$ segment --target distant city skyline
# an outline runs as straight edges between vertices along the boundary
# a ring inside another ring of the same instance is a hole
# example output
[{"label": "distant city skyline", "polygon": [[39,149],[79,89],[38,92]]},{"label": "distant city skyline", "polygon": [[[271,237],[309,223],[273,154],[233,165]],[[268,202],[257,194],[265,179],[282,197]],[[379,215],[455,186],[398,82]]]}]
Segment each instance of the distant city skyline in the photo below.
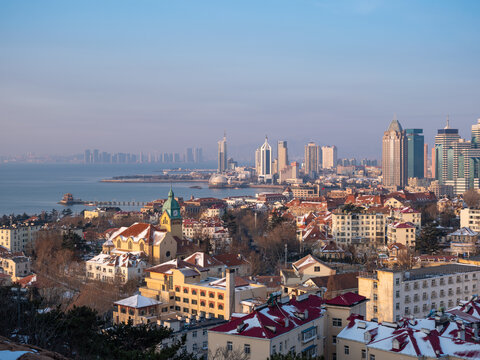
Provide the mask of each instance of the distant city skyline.
[{"label": "distant city skyline", "polygon": [[381,153],[380,138],[387,122],[395,112],[405,128],[423,128],[426,144],[433,145],[436,131],[449,113],[452,124],[464,137],[480,114],[478,106],[480,70],[476,62],[480,54],[480,30],[477,24],[480,3],[475,1],[438,2],[350,0],[339,2],[333,0],[224,1],[171,1],[67,2],[57,0],[43,1],[4,1],[0,8],[0,45],[3,55],[0,59],[0,117],[3,121],[0,136],[0,155],[32,152],[43,154],[80,153],[86,148],[102,147],[107,152],[152,152],[161,147],[179,153],[190,143],[197,143],[213,159],[221,128],[229,133],[229,155],[244,162],[263,139],[252,134],[269,134],[270,140],[287,140],[292,158],[301,155],[304,144],[314,140],[318,145],[337,144],[340,157],[357,156],[380,159]]}]

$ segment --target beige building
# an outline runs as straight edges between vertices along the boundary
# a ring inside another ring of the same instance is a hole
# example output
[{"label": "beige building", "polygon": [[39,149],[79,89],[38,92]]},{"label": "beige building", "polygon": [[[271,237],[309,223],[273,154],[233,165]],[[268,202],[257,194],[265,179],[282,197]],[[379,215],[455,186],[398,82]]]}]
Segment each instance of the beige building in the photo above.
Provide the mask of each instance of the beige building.
[{"label": "beige building", "polygon": [[338,210],[332,213],[332,236],[336,239],[337,243],[346,245],[349,244],[384,244],[387,213],[378,211],[375,208],[355,213]]},{"label": "beige building", "polygon": [[409,222],[395,222],[388,225],[387,230],[387,240],[388,244],[399,243],[407,247],[414,248],[416,240],[416,229],[415,225]]},{"label": "beige building", "polygon": [[238,354],[248,356],[252,359],[266,359],[275,354],[281,354],[285,355],[291,352],[297,355],[308,357],[320,357],[324,356],[328,359],[333,359],[335,355],[336,336],[347,323],[347,319],[354,313],[365,314],[365,304],[367,300],[363,297],[351,292],[327,301],[316,295],[305,295],[289,298],[270,297],[268,303],[257,307],[247,315],[232,318],[228,323],[216,327],[208,331],[208,343],[210,352],[215,355],[217,351],[234,351]]},{"label": "beige building", "polygon": [[139,254],[125,253],[119,252],[121,253],[100,254],[91,259],[86,262],[86,273],[87,279],[113,283],[117,281],[123,283],[125,283],[131,280],[137,280],[142,278],[146,263]]},{"label": "beige building", "polygon": [[322,261],[309,254],[301,259],[293,263],[291,269],[284,269],[280,270],[280,274],[282,278],[282,283],[287,286],[292,285],[297,285],[313,277],[325,276],[334,275],[336,272],[336,270],[332,268]]},{"label": "beige building", "polygon": [[146,286],[139,289],[142,295],[163,302],[162,313],[171,313],[183,316],[196,316],[225,319],[229,319],[232,313],[242,311],[241,300],[258,299],[264,301],[266,297],[266,286],[248,282],[242,278],[235,275],[235,270],[226,269],[226,277],[221,278],[208,276],[208,270],[198,265],[191,264],[181,260],[174,260],[169,262],[147,269]]},{"label": "beige building", "polygon": [[447,235],[447,240],[450,244],[450,252],[455,255],[463,255],[470,258],[470,255],[475,255],[479,250],[478,237],[478,233],[474,231],[467,227],[457,230]]},{"label": "beige building", "polygon": [[460,301],[465,300],[477,293],[480,287],[480,267],[460,264],[448,264],[401,271],[387,269],[377,270],[371,274],[364,273],[359,275],[358,282],[359,294],[365,296],[371,300],[367,306],[367,319],[376,319],[380,322],[387,321],[393,322],[410,315],[417,317],[425,316],[432,310],[454,306]]},{"label": "beige building", "polygon": [[325,169],[331,169],[336,167],[337,159],[337,148],[334,144],[333,146],[322,146],[321,151],[322,149],[322,167]]},{"label": "beige building", "polygon": [[40,230],[40,226],[36,225],[14,225],[6,227],[5,226],[0,228],[0,245],[7,249],[8,251],[13,252],[23,252],[33,245],[35,240],[36,233]]},{"label": "beige building", "polygon": [[460,227],[465,228],[467,227],[476,232],[480,232],[480,209],[469,208],[465,208],[460,211]]},{"label": "beige building", "polygon": [[398,222],[404,222],[404,223],[408,222],[413,224],[418,232],[420,231],[421,227],[421,212],[414,209],[410,207],[401,207],[403,208],[393,210],[393,218]]},{"label": "beige building", "polygon": [[390,188],[401,188],[407,185],[407,138],[405,132],[396,118],[394,117],[383,137],[382,161],[383,185]]},{"label": "beige building", "polygon": [[6,274],[10,275],[12,283],[23,277],[30,275],[31,271],[31,263],[30,258],[25,256],[21,253],[11,254],[13,253],[5,252],[0,254],[0,273]]},{"label": "beige building", "polygon": [[154,299],[148,298],[141,295],[135,295],[121,300],[114,303],[113,314],[113,320],[114,324],[125,323],[125,324],[132,320],[133,325],[144,324],[158,321],[157,317],[160,313],[161,302]]},{"label": "beige building", "polygon": [[304,171],[305,175],[313,179],[317,177],[319,173],[319,168],[322,164],[320,146],[316,146],[314,142],[309,142],[305,147],[304,167]]},{"label": "beige building", "polygon": [[278,167],[278,171],[279,173],[283,170],[287,168],[288,164],[288,152],[287,141],[278,141],[277,146]]}]

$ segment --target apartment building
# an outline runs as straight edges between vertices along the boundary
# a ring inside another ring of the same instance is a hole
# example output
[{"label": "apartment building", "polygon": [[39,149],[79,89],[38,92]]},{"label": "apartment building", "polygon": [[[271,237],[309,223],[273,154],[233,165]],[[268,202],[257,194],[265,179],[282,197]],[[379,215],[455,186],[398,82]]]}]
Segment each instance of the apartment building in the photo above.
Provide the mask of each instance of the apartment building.
[{"label": "apartment building", "polygon": [[124,283],[128,282],[130,280],[136,280],[142,277],[147,264],[138,254],[128,253],[112,253],[110,254],[100,254],[87,261],[86,262],[86,275],[87,279],[113,283],[117,281]]},{"label": "apartment building", "polygon": [[183,316],[196,316],[225,319],[229,319],[232,313],[242,311],[241,301],[249,299],[266,300],[266,286],[249,282],[235,275],[235,270],[226,269],[226,277],[221,278],[208,276],[208,269],[180,260],[173,260],[145,270],[147,274],[145,287],[141,287],[140,291],[143,296],[153,298],[163,303],[162,312],[171,312]]},{"label": "apartment building", "polygon": [[414,224],[409,222],[393,222],[387,226],[387,243],[390,244],[395,244],[393,243],[401,244],[407,247],[411,248],[415,248],[416,236],[416,228]]},{"label": "apartment building", "polygon": [[393,215],[394,221],[399,222],[404,222],[404,223],[408,222],[413,224],[418,232],[421,228],[421,212],[414,209],[410,207],[401,207],[403,208],[393,210]]},{"label": "apartment building", "polygon": [[158,321],[157,317],[160,311],[161,302],[141,295],[133,295],[133,296],[114,302],[113,311],[113,324],[127,323],[131,321],[133,325],[144,324]]},{"label": "apartment building", "polygon": [[387,209],[379,208],[373,208],[360,212],[346,212],[339,210],[332,213],[332,234],[333,236],[339,244],[384,244],[385,242],[386,229]]},{"label": "apartment building", "polygon": [[460,210],[460,227],[467,227],[469,228],[475,232],[480,232],[480,209],[470,208],[465,208]]},{"label": "apartment building", "polygon": [[23,255],[23,253],[16,253],[4,252],[0,254],[0,273],[10,275],[12,281],[14,282],[21,278],[25,277],[31,273],[31,263],[30,258]]},{"label": "apartment building", "polygon": [[0,227],[0,246],[2,246],[11,252],[23,252],[33,245],[35,238],[36,234],[40,229],[40,225],[18,225],[13,225]]},{"label": "apartment building", "polygon": [[324,356],[328,359],[334,359],[336,355],[336,336],[348,322],[347,319],[354,314],[365,315],[366,298],[353,293],[348,293],[326,301],[320,296],[308,294],[290,298],[281,298],[272,294],[267,303],[257,307],[247,315],[233,317],[229,322],[214,328],[208,331],[208,341],[209,349],[213,355],[218,351],[235,351],[240,355],[249,355],[253,359],[266,359],[275,354],[281,354],[285,355],[289,353],[319,358]]},{"label": "apartment building", "polygon": [[359,294],[371,299],[367,306],[367,319],[375,319],[380,322],[387,321],[391,322],[396,321],[405,316],[423,317],[429,314],[431,310],[455,306],[462,300],[466,300],[478,292],[480,285],[480,266],[457,264],[447,264],[443,265],[401,271],[388,269],[377,270],[373,273],[360,273],[358,280]]},{"label": "apartment building", "polygon": [[376,360],[394,360],[417,359],[431,360],[435,359],[465,360],[478,359],[480,355],[480,345],[478,337],[478,323],[472,323],[472,316],[466,322],[443,313],[439,312],[426,319],[422,318],[404,319],[395,323],[387,322],[382,323],[366,321],[353,315],[349,320],[349,324],[337,335],[337,360],[355,360],[359,359]]}]

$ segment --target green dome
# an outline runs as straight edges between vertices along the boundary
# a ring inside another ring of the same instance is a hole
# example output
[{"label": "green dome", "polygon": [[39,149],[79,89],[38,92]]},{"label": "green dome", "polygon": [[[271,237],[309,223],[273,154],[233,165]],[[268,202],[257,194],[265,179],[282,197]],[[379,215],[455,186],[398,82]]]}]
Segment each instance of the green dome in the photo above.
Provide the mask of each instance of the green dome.
[{"label": "green dome", "polygon": [[162,210],[162,212],[167,212],[171,219],[172,218],[181,218],[180,211],[180,206],[177,200],[175,199],[174,194],[172,188],[171,188],[168,195],[168,198],[163,205]]}]

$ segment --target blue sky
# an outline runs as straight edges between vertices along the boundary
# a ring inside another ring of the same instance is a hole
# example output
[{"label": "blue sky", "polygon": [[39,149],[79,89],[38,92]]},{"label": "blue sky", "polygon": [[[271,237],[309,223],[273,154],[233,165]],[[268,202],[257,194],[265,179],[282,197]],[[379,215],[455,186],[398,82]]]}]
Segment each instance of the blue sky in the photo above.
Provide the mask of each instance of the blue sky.
[{"label": "blue sky", "polygon": [[436,129],[444,125],[446,115],[450,114],[451,124],[459,128],[462,136],[469,137],[469,128],[480,115],[480,55],[479,1],[254,0],[228,1],[191,0],[71,1],[1,0],[0,5],[0,155],[28,152],[45,153],[74,153],[93,146],[108,151],[181,151],[188,146],[202,146],[207,154],[215,154],[216,142],[226,129],[232,156],[242,159],[250,158],[267,133],[272,144],[281,139],[288,140],[292,155],[300,155],[306,141],[337,145],[340,156],[380,157],[382,135],[395,113],[403,126],[424,128],[427,141],[432,142]]}]

